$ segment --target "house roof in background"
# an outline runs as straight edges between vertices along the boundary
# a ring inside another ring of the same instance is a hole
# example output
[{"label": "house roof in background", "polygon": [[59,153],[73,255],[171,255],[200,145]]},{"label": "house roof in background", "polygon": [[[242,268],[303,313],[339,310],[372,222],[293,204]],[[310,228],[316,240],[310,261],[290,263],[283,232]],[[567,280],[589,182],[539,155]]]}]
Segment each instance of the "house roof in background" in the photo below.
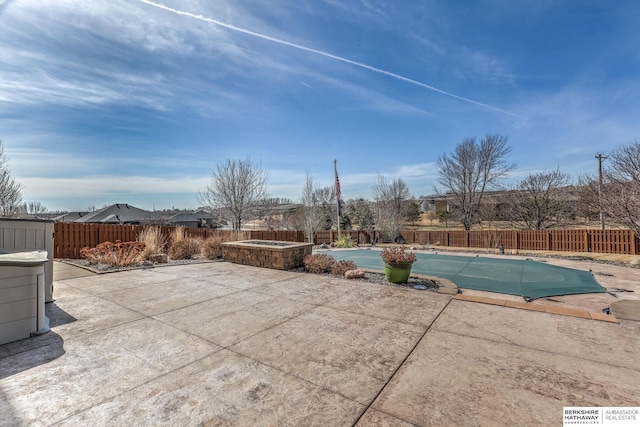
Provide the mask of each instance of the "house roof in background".
[{"label": "house roof in background", "polygon": [[77,212],[68,212],[60,215],[53,218],[52,219],[57,222],[73,222],[82,217],[90,213],[90,212],[83,211],[85,212],[79,212],[75,211]]},{"label": "house roof in background", "polygon": [[129,223],[135,223],[149,220],[152,216],[151,212],[123,203],[118,203],[90,213],[79,218],[74,221],[80,223],[108,223],[112,224]]},{"label": "house roof in background", "polygon": [[181,212],[170,217],[169,220],[170,223],[174,222],[178,222],[199,221],[204,220],[216,222],[216,218],[215,218],[209,213],[203,210],[199,210],[194,212]]}]

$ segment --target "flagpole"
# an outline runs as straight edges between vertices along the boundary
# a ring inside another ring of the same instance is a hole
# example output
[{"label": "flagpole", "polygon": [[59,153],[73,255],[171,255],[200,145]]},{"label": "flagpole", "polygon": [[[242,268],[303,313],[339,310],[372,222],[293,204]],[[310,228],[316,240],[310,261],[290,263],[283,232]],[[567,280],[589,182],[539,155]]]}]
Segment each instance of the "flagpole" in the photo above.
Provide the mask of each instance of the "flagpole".
[{"label": "flagpole", "polygon": [[335,182],[336,200],[337,198],[336,204],[336,208],[337,226],[338,240],[340,237],[341,232],[340,229],[340,200],[341,194],[339,180],[337,170],[337,159],[334,159],[334,166]]}]

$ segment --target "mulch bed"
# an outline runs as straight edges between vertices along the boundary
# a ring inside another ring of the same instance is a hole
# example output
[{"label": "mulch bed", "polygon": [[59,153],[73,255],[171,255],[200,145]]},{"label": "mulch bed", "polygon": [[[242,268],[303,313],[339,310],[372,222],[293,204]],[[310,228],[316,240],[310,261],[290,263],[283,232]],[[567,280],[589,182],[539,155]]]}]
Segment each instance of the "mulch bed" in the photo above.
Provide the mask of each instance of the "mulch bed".
[{"label": "mulch bed", "polygon": [[[59,261],[86,269],[98,274],[151,268],[176,265],[182,265],[217,262],[222,262],[221,259],[214,260],[202,259],[168,260],[168,263],[142,263],[141,265],[124,267],[119,267],[103,264],[92,264],[84,259],[61,259]],[[388,282],[383,274],[365,272],[365,278],[351,279],[351,280],[381,285],[393,286],[414,289],[426,290],[436,292],[439,287],[437,281],[411,277],[407,283],[401,284],[396,284]],[[293,272],[305,272],[303,267],[289,270]],[[329,274],[324,275],[328,277],[338,278],[340,276],[333,276]]]}]

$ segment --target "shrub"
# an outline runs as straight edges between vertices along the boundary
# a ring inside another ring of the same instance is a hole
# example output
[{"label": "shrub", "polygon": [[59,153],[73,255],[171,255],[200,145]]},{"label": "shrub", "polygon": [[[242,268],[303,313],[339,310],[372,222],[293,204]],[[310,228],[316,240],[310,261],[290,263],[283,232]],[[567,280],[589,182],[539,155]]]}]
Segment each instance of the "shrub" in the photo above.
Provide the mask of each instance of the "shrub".
[{"label": "shrub", "polygon": [[80,250],[80,255],[92,264],[104,264],[116,267],[121,267],[133,265],[139,263],[142,259],[141,255],[145,248],[144,242],[122,242],[117,239],[115,243],[108,242],[104,242],[98,245],[94,248],[85,247]]},{"label": "shrub", "polygon": [[337,240],[333,243],[333,246],[337,248],[352,248],[357,247],[357,243],[349,236],[348,235],[346,236],[342,236]]},{"label": "shrub", "polygon": [[141,255],[142,259],[147,259],[150,255],[166,253],[168,241],[168,237],[162,233],[161,227],[156,226],[152,226],[148,227],[145,227],[140,234],[137,240],[145,244],[145,248]]},{"label": "shrub", "polygon": [[195,257],[200,254],[201,250],[201,240],[197,238],[191,237],[182,237],[181,239],[172,242],[170,249],[168,254],[171,259],[191,259]]},{"label": "shrub", "polygon": [[305,257],[303,261],[304,265],[306,271],[313,273],[325,273],[330,272],[332,268],[335,263],[335,259],[329,255],[321,254],[312,254]]},{"label": "shrub", "polygon": [[207,259],[216,259],[222,257],[222,245],[223,239],[220,235],[216,235],[206,239],[202,242],[201,253],[202,256]]},{"label": "shrub", "polygon": [[353,261],[349,260],[341,260],[337,262],[336,262],[331,269],[331,274],[333,275],[340,276],[344,276],[345,271],[353,270],[357,269],[357,266]]},{"label": "shrub", "polygon": [[395,263],[406,262],[415,262],[416,258],[414,252],[408,252],[402,247],[389,247],[391,248],[386,248],[381,252],[381,256],[385,263],[391,264]]}]

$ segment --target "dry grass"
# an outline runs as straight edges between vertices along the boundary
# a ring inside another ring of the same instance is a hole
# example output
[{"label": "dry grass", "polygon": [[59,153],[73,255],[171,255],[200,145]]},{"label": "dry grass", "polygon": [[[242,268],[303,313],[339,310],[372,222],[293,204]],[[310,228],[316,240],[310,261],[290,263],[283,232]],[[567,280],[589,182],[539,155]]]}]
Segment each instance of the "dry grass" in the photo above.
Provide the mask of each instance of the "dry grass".
[{"label": "dry grass", "polygon": [[201,250],[202,239],[191,237],[186,236],[177,241],[173,241],[169,250],[168,256],[172,259],[176,260],[181,259],[191,259],[195,258],[200,254]]},{"label": "dry grass", "polygon": [[181,259],[191,259],[199,255],[201,248],[201,240],[188,235],[186,227],[180,226],[173,229],[169,238],[170,242],[168,252],[168,256],[172,259],[176,260]]},{"label": "dry grass", "polygon": [[104,242],[93,248],[86,247],[81,249],[80,253],[82,257],[92,264],[103,264],[115,267],[124,267],[138,264],[142,259],[141,255],[145,248],[145,244],[141,242],[122,242],[117,239],[115,243],[109,242]]},{"label": "dry grass", "polygon": [[180,226],[173,228],[171,235],[170,236],[171,245],[172,245],[187,237],[186,231],[186,227]]},{"label": "dry grass", "polygon": [[224,240],[220,234],[212,236],[206,239],[202,242],[201,253],[202,257],[209,259],[216,259],[222,257],[222,244]]},{"label": "dry grass", "polygon": [[142,259],[148,259],[149,255],[164,253],[166,253],[169,238],[161,232],[161,228],[157,226],[151,226],[143,229],[138,238],[138,241],[144,243],[145,247],[141,255]]}]

